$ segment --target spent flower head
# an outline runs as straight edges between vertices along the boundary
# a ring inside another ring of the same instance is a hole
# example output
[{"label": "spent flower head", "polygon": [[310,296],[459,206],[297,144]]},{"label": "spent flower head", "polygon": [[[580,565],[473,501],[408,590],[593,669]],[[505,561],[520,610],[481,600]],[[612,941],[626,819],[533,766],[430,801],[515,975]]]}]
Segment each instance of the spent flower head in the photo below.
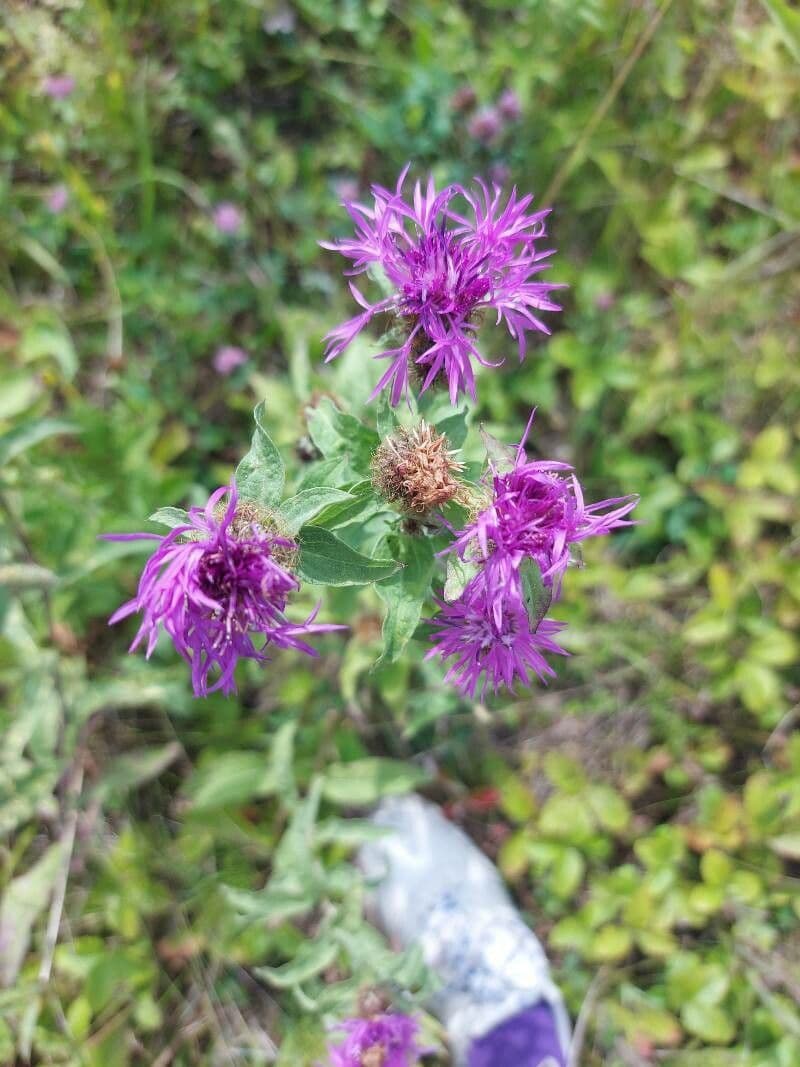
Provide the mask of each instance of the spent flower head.
[{"label": "spent flower head", "polygon": [[581,483],[568,463],[546,460],[528,460],[524,448],[533,418],[533,413],[509,470],[500,470],[495,462],[490,465],[490,501],[465,528],[457,533],[452,548],[463,558],[480,562],[485,572],[487,587],[502,611],[502,592],[512,586],[519,586],[519,569],[525,558],[537,562],[544,583],[558,596],[564,572],[572,560],[572,547],[589,538],[607,534],[614,529],[634,524],[627,517],[636,505],[639,497],[632,495],[608,499],[592,504],[586,504]]},{"label": "spent flower head", "polygon": [[463,392],[476,399],[474,363],[493,366],[477,348],[476,333],[485,312],[492,312],[518,343],[520,361],[525,357],[528,331],[550,332],[538,312],[560,310],[549,294],[561,286],[538,279],[548,266],[553,250],[541,247],[548,210],[530,212],[531,195],[519,197],[515,187],[504,201],[500,187],[489,187],[479,178],[471,189],[454,183],[438,192],[431,177],[425,186],[417,181],[410,202],[402,194],[408,167],[404,168],[394,191],[373,185],[373,206],[350,201],[345,205],[357,229],[354,237],[322,245],[352,260],[351,275],[380,270],[390,291],[388,296],[371,303],[352,281],[349,288],[362,311],[327,334],[326,361],[336,358],[377,315],[394,314],[400,343],[377,354],[376,359],[389,361],[372,396],[388,387],[393,406],[409,391],[409,363],[414,363],[422,377],[421,392],[440,382],[447,387],[453,405]]},{"label": "spent flower head", "polygon": [[399,1013],[374,1014],[368,1018],[356,1017],[342,1021],[336,1028],[344,1036],[341,1041],[329,1047],[328,1067],[416,1067],[425,1050],[417,1044],[419,1025],[413,1017]]},{"label": "spent flower head", "polygon": [[235,691],[234,672],[239,659],[266,660],[267,647],[292,648],[313,656],[317,654],[305,639],[311,635],[344,627],[314,623],[318,608],[303,622],[291,623],[284,614],[289,598],[301,585],[290,569],[297,546],[291,539],[280,535],[252,503],[240,500],[234,483],[214,491],[204,508],[191,507],[186,521],[163,536],[149,533],[106,535],[107,540],[124,541],[150,539],[158,542],[141,575],[136,596],[120,608],[110,619],[111,625],[135,613],[142,613],[142,621],[129,651],[134,651],[146,637],[146,657],[154,651],[161,628],[169,635],[178,651],[190,666],[195,695],[203,696],[220,689],[227,694]]},{"label": "spent flower head", "polygon": [[502,686],[512,691],[517,681],[528,687],[535,676],[544,681],[556,674],[545,658],[545,654],[568,655],[553,639],[564,628],[562,623],[545,618],[532,618],[519,590],[513,585],[499,594],[504,601],[501,612],[496,611],[498,595],[489,589],[484,571],[480,571],[469,583],[459,598],[452,602],[438,601],[441,612],[430,621],[435,628],[430,638],[433,645],[425,658],[438,657],[444,661],[451,661],[445,676],[465,697],[484,699],[488,691],[497,692]]},{"label": "spent flower head", "polygon": [[443,505],[456,497],[463,488],[457,477],[464,465],[454,459],[454,450],[450,449],[447,437],[422,420],[412,428],[402,427],[384,439],[374,455],[372,463],[372,477],[375,488],[388,502],[400,504],[405,511],[421,515]]}]

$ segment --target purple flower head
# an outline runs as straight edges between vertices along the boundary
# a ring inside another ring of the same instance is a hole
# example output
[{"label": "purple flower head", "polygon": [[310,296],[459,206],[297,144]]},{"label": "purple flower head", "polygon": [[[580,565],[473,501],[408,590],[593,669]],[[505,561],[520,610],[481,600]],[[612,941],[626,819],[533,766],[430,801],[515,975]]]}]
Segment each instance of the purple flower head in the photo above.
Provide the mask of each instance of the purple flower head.
[{"label": "purple flower head", "polygon": [[220,375],[225,376],[229,375],[240,366],[246,363],[248,359],[247,353],[238,346],[225,345],[217,349],[213,359],[213,364],[214,368]]},{"label": "purple flower head", "polygon": [[329,1067],[416,1067],[425,1050],[419,1047],[416,1041],[420,1026],[415,1019],[401,1013],[386,1013],[367,1018],[356,1017],[343,1021],[335,1027],[345,1035],[341,1042],[329,1048]]},{"label": "purple flower head", "polygon": [[[123,541],[151,539],[159,543],[142,572],[136,596],[120,608],[109,620],[111,625],[139,611],[143,619],[129,651],[134,651],[146,636],[146,657],[154,652],[160,628],[167,632],[178,651],[191,667],[194,695],[203,696],[220,689],[226,693],[235,692],[234,670],[240,657],[264,662],[269,644],[317,655],[304,639],[309,635],[343,628],[314,623],[318,608],[302,623],[291,623],[284,614],[289,595],[299,589],[298,579],[286,568],[296,547],[293,541],[264,526],[256,508],[247,501],[239,502],[235,484],[214,491],[205,508],[190,508],[187,521],[164,535],[141,533],[105,536],[108,540]],[[218,677],[212,683],[209,676],[218,670]],[[227,507],[220,503],[227,494]],[[262,639],[257,647],[252,641]]]},{"label": "purple flower head", "polygon": [[58,184],[51,189],[47,196],[46,201],[47,210],[52,214],[60,214],[66,207],[69,201],[69,192],[66,186],[62,184]]},{"label": "purple flower head", "polygon": [[409,167],[404,168],[394,192],[373,185],[373,206],[352,202],[345,205],[357,229],[354,237],[322,245],[352,260],[352,276],[379,267],[391,288],[391,295],[372,304],[351,281],[350,289],[362,311],[327,335],[326,361],[336,358],[378,314],[394,313],[403,342],[376,355],[389,363],[372,396],[389,387],[391,403],[396,406],[408,390],[410,364],[422,377],[422,393],[436,382],[446,383],[454,406],[462,393],[476,397],[473,361],[492,367],[479,351],[474,337],[484,313],[490,309],[518,342],[520,361],[525,357],[527,330],[551,332],[536,314],[542,310],[561,310],[550,298],[551,291],[562,286],[538,280],[538,275],[548,267],[552,250],[537,247],[545,235],[546,210],[529,213],[532,196],[518,197],[515,187],[503,205],[500,187],[489,188],[478,178],[474,190],[451,184],[438,193],[431,178],[425,187],[417,181],[410,204],[403,198],[402,187]]},{"label": "purple flower head", "polygon": [[533,559],[539,567],[543,583],[558,595],[563,574],[571,560],[571,547],[591,537],[608,534],[613,529],[634,524],[626,518],[639,501],[636,495],[607,499],[593,504],[586,504],[580,483],[569,464],[553,461],[528,461],[524,447],[534,417],[533,412],[510,469],[502,473],[493,462],[490,471],[492,500],[463,531],[458,533],[452,547],[463,557],[482,562],[490,597],[501,606],[503,592],[514,586],[519,587],[519,569],[524,559]]},{"label": "purple flower head", "polygon": [[76,85],[75,79],[70,75],[65,75],[50,75],[44,78],[42,85],[42,90],[45,95],[55,100],[63,100],[70,96],[74,90]]},{"label": "purple flower head", "polygon": [[485,144],[489,144],[497,139],[504,127],[504,117],[496,107],[488,106],[476,111],[467,124],[467,132],[472,139]]},{"label": "purple flower head", "polygon": [[521,102],[518,95],[515,90],[508,88],[501,93],[497,103],[497,109],[504,118],[509,121],[516,121],[521,117],[522,111]]},{"label": "purple flower head", "polygon": [[242,213],[237,206],[229,202],[220,202],[214,209],[212,215],[212,220],[216,228],[221,234],[230,235],[238,233],[241,229],[244,221]]},{"label": "purple flower head", "polygon": [[485,571],[481,571],[467,586],[459,598],[450,604],[439,600],[440,613],[431,621],[437,628],[430,637],[433,645],[425,658],[439,657],[443,660],[452,660],[444,680],[453,683],[465,697],[484,699],[488,689],[496,693],[502,687],[512,690],[516,681],[530,686],[533,674],[543,681],[556,674],[545,658],[544,653],[568,655],[553,639],[563,627],[562,623],[547,619],[531,620],[524,601],[513,584],[501,594],[504,604],[500,614],[496,609],[496,595],[489,590]]}]

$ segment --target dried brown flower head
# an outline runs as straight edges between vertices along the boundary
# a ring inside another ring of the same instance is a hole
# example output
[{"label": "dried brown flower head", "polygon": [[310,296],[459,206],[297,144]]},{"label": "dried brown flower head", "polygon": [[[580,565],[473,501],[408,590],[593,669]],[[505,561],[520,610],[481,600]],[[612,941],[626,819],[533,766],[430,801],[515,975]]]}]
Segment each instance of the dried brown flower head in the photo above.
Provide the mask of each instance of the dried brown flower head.
[{"label": "dried brown flower head", "polygon": [[384,440],[373,457],[372,466],[373,483],[376,489],[387,501],[400,504],[405,511],[421,515],[455,498],[463,488],[456,476],[464,466],[453,458],[454,454],[445,435],[439,433],[423,420],[415,428],[400,428]]},{"label": "dried brown flower head", "polygon": [[385,1013],[391,1005],[391,1001],[388,995],[383,991],[374,987],[369,987],[362,990],[359,994],[357,1003],[359,1016],[366,1018],[371,1018]]}]

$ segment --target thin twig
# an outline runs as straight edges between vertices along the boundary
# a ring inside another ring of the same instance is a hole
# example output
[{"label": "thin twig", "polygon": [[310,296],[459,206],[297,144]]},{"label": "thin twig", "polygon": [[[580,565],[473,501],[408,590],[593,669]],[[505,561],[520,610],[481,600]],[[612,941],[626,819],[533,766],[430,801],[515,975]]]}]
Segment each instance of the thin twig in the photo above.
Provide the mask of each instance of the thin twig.
[{"label": "thin twig", "polygon": [[542,199],[543,204],[550,204],[556,199],[564,183],[582,158],[588,143],[598,126],[608,112],[618,95],[636,63],[641,56],[673,1],[664,0],[654,13],[614,78],[606,93],[599,103],[573,148],[551,181]]},{"label": "thin twig", "polygon": [[61,863],[54,887],[45,935],[38,976],[39,983],[44,988],[49,982],[60,928],[75,840],[78,817],[78,803],[83,783],[83,764],[78,763],[69,786],[67,801],[69,808],[64,823],[60,840],[62,851]]},{"label": "thin twig", "polygon": [[605,983],[608,971],[606,967],[601,967],[598,971],[589,987],[580,1009],[574,1028],[568,1056],[568,1067],[579,1067],[588,1025],[594,1010],[598,998]]}]

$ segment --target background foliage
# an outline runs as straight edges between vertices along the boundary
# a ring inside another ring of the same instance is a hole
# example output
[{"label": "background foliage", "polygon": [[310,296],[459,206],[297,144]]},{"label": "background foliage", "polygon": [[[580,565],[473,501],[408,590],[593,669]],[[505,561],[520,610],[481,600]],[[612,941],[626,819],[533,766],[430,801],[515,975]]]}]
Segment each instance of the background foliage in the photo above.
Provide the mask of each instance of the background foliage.
[{"label": "background foliage", "polygon": [[[299,0],[283,7],[260,1],[16,0],[2,13],[0,360],[0,1062],[115,1064],[312,1064],[320,1052],[321,1019],[350,1005],[353,988],[371,975],[417,990],[427,979],[414,958],[393,956],[361,918],[362,889],[347,857],[369,828],[351,816],[384,792],[425,786],[498,862],[549,951],[581,1033],[580,1064],[793,1067],[800,1061],[800,754],[796,625],[800,619],[798,285],[800,198],[797,146],[800,20],[789,1],[478,0],[459,5],[439,0]],[[641,527],[591,550],[591,567],[574,574],[561,608],[572,656],[553,685],[486,708],[461,704],[418,655],[375,668],[382,606],[375,594],[335,589],[325,611],[353,622],[350,637],[331,636],[314,666],[287,655],[248,675],[238,699],[191,700],[184,668],[166,647],[148,664],[124,654],[131,626],[107,630],[106,617],[132,591],[141,559],[135,547],[98,543],[100,531],[137,529],[157,506],[202,502],[246,451],[252,405],[266,398],[271,434],[296,460],[289,485],[301,479],[305,405],[322,389],[356,411],[365,391],[366,345],[323,370],[320,337],[349,307],[338,263],[316,241],[346,228],[338,196],[393,177],[408,158],[446,182],[504,167],[512,180],[554,204],[555,278],[571,283],[554,337],[518,366],[482,376],[480,417],[496,435],[515,440],[532,404],[539,404],[534,448],[575,463],[594,497],[641,491]],[[486,107],[507,87],[519,93],[523,114],[488,145],[472,138],[452,94],[467,85]],[[224,343],[243,347],[250,359],[227,378],[213,370],[212,355]],[[226,200],[244,213],[241,233],[220,234],[211,213]],[[42,93],[44,77],[71,74],[75,92],[59,101]]]}]

